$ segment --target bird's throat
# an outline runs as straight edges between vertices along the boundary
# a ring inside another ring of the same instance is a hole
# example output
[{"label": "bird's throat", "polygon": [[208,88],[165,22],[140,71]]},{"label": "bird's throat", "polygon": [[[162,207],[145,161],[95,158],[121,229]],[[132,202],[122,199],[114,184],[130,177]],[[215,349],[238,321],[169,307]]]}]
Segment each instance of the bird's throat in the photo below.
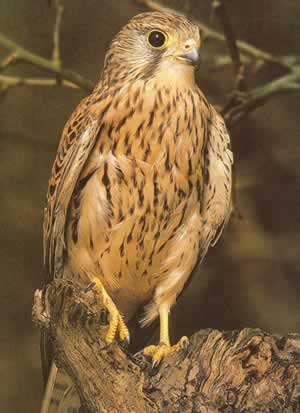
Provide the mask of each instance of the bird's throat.
[{"label": "bird's throat", "polygon": [[171,59],[173,60],[168,60],[162,63],[158,68],[155,73],[154,79],[158,81],[161,84],[167,86],[175,86],[179,88],[182,87],[186,89],[190,87],[193,88],[195,87],[195,70],[193,66]]}]

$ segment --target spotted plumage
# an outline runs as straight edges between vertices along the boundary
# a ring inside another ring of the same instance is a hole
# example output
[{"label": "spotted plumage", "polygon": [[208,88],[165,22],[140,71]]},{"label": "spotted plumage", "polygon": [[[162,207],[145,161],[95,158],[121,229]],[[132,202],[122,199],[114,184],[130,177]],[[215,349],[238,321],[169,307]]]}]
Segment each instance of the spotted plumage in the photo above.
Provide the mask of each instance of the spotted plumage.
[{"label": "spotted plumage", "polygon": [[[159,315],[161,322],[161,344],[147,352],[158,362],[171,349],[168,336],[167,321],[169,311],[189,278],[196,263],[204,257],[210,244],[216,241],[227,219],[230,210],[232,157],[229,138],[223,119],[207,101],[195,82],[194,69],[199,57],[200,37],[198,28],[184,17],[159,13],[144,13],[133,18],[115,37],[106,56],[102,75],[92,94],[81,102],[65,126],[50,179],[44,225],[44,242],[45,264],[51,277],[66,277],[85,285],[96,279],[126,322],[133,318],[142,305],[146,309],[142,324],[149,324]],[[166,44],[158,48],[150,44],[150,35],[154,30],[153,41],[160,42],[165,39]],[[122,323],[114,329],[124,333],[125,327]]]}]

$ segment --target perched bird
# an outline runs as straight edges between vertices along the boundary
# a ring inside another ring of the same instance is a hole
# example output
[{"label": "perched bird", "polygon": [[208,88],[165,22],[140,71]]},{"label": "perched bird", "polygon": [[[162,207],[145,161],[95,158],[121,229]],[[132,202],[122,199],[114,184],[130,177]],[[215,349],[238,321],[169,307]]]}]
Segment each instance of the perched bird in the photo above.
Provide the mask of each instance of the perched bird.
[{"label": "perched bird", "polygon": [[152,357],[153,364],[159,364],[164,356],[185,346],[188,340],[185,336],[174,347],[170,344],[168,322],[170,310],[188,280],[195,265],[203,259],[209,246],[217,240],[229,216],[231,197],[231,175],[232,155],[229,136],[222,118],[208,102],[195,81],[195,68],[199,62],[201,41],[198,27],[182,16],[155,12],[137,15],[115,36],[106,55],[102,75],[93,92],[81,102],[65,126],[55,160],[49,185],[44,224],[44,253],[45,265],[51,278],[65,277],[85,286],[93,281],[107,309],[110,321],[106,339],[109,344],[118,336],[123,341],[130,336],[126,325],[143,305],[145,310],[141,325],[146,325],[160,317],[160,339],[158,345],[146,347],[144,353]]}]

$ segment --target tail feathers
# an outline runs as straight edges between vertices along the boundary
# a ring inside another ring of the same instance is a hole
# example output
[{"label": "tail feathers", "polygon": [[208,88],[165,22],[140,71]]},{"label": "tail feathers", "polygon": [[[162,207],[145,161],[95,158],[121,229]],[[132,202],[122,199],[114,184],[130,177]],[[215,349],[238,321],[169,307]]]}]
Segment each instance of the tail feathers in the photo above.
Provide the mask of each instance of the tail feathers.
[{"label": "tail feathers", "polygon": [[80,402],[75,386],[70,378],[64,370],[57,368],[54,362],[52,363],[48,380],[46,387],[41,409],[40,413],[79,413],[80,409]]}]

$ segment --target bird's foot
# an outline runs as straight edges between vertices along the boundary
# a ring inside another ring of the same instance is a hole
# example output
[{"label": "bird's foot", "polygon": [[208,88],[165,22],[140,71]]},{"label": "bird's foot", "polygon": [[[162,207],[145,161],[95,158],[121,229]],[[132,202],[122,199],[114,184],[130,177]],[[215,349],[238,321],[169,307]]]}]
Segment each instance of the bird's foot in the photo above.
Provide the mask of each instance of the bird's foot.
[{"label": "bird's foot", "polygon": [[153,345],[148,346],[144,348],[144,355],[148,356],[152,358],[152,367],[154,368],[158,366],[160,364],[164,357],[175,352],[182,350],[187,349],[188,345],[189,345],[189,341],[188,337],[184,336],[178,341],[178,343],[172,346],[168,343],[160,342],[157,346]]},{"label": "bird's foot", "polygon": [[109,324],[108,331],[106,335],[105,340],[107,344],[111,344],[116,338],[118,336],[122,342],[129,344],[130,336],[129,331],[122,317],[115,304],[107,292],[99,279],[94,279],[94,288],[96,288],[98,292],[101,297],[101,301],[109,314]]}]

